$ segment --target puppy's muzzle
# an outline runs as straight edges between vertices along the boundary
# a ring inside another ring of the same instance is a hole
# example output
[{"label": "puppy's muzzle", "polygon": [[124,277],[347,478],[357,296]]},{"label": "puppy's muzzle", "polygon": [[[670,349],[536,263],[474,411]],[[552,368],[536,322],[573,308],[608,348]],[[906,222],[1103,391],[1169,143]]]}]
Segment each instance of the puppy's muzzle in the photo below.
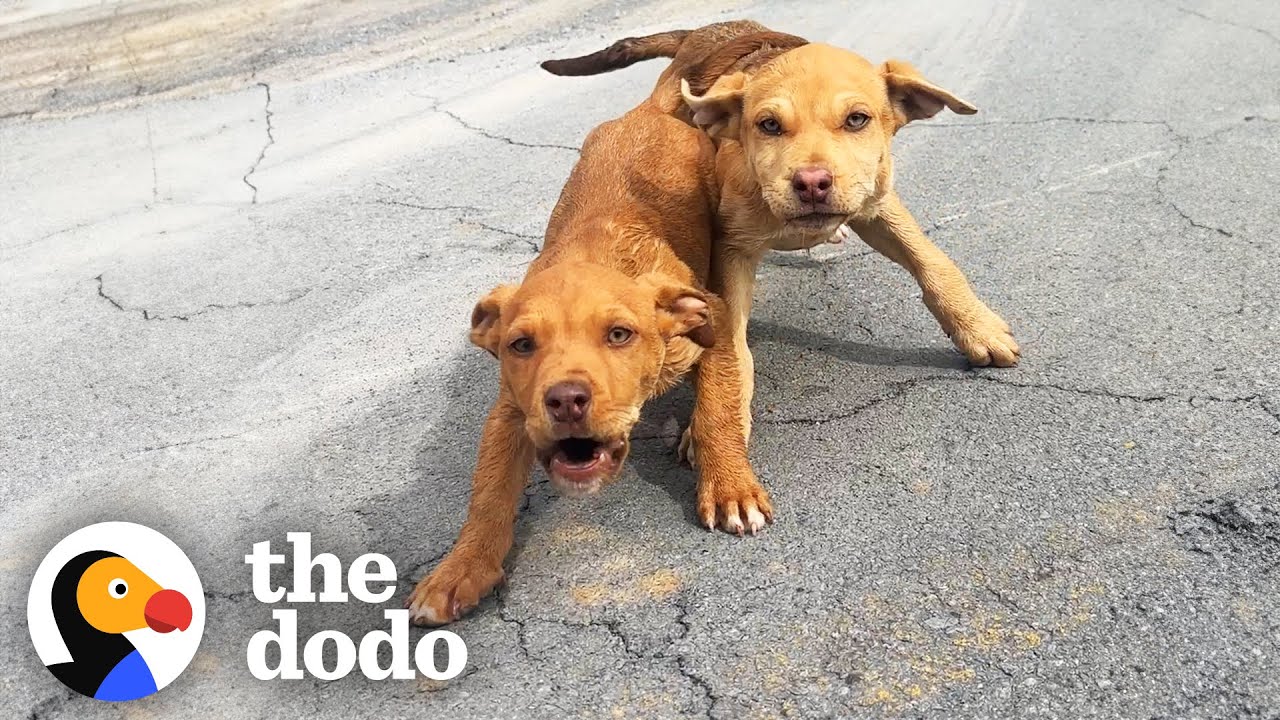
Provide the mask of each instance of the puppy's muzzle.
[{"label": "puppy's muzzle", "polygon": [[805,205],[827,205],[834,181],[832,174],[829,170],[819,167],[806,167],[798,170],[792,176],[791,185],[799,201]]},{"label": "puppy's muzzle", "polygon": [[588,387],[578,381],[564,381],[554,385],[547,390],[544,397],[544,402],[548,415],[554,424],[574,424],[581,423],[586,416],[591,402],[591,392]]}]

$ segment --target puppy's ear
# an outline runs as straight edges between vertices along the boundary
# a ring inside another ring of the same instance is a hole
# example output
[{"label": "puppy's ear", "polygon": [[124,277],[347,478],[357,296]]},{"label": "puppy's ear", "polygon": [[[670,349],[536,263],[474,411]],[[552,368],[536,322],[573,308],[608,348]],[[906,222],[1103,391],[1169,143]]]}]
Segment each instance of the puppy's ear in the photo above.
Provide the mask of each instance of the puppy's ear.
[{"label": "puppy's ear", "polygon": [[931,118],[945,107],[958,114],[969,115],[977,113],[977,108],[948,91],[925,80],[915,68],[907,62],[898,60],[888,60],[880,67],[899,128],[913,120]]},{"label": "puppy's ear", "polygon": [[500,339],[499,322],[502,311],[516,290],[516,286],[502,285],[491,291],[476,304],[471,317],[471,329],[469,337],[472,343],[482,348],[497,358]]},{"label": "puppy's ear", "polygon": [[693,123],[704,130],[713,138],[738,139],[743,95],[747,77],[744,73],[739,72],[721,77],[701,96],[693,96],[688,80],[681,80],[681,90],[683,98],[691,111]]},{"label": "puppy's ear", "polygon": [[638,278],[638,282],[651,288],[654,298],[659,332],[667,339],[682,335],[704,348],[711,348],[716,340],[711,318],[710,298],[706,292],[680,283],[660,273],[649,273]]}]

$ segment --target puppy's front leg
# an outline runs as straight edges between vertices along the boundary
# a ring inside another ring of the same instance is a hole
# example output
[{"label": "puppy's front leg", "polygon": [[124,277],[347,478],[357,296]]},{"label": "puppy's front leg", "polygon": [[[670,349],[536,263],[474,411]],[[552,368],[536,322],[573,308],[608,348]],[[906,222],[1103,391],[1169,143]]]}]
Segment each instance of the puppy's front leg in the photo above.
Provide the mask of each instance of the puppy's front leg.
[{"label": "puppy's front leg", "polygon": [[697,451],[698,486],[697,491],[697,513],[702,523],[710,529],[719,528],[742,536],[745,530],[755,534],[774,518],[768,494],[756,478],[748,460],[746,437],[749,430],[743,426],[741,375],[734,337],[717,338],[715,346],[704,353],[697,368],[696,397],[689,432]]},{"label": "puppy's front leg", "polygon": [[922,290],[924,301],[945,332],[974,366],[1010,367],[1017,363],[1021,352],[1007,323],[978,299],[963,273],[923,232],[895,193],[891,192],[882,200],[879,215],[870,219],[851,219],[847,224],[870,246],[910,272]]},{"label": "puppy's front leg", "polygon": [[[749,444],[752,427],[751,405],[754,391],[754,359],[747,340],[747,330],[753,299],[756,269],[762,254],[747,254],[727,247],[716,260],[711,273],[711,289],[723,299],[725,309],[716,316],[725,320],[717,326],[717,346],[719,346],[719,333],[727,333],[731,339],[733,358],[729,361],[737,369],[738,379],[737,405],[739,414],[739,426],[745,443]],[[694,437],[693,425],[696,415],[680,439],[679,456],[693,467],[697,467],[698,447]]]},{"label": "puppy's front leg", "polygon": [[514,403],[501,394],[486,420],[481,439],[468,513],[455,546],[430,575],[419,582],[407,602],[411,617],[416,624],[439,625],[454,621],[471,609],[504,578],[502,564],[513,543],[513,529],[520,497],[529,477],[535,451],[524,429],[524,417]]}]

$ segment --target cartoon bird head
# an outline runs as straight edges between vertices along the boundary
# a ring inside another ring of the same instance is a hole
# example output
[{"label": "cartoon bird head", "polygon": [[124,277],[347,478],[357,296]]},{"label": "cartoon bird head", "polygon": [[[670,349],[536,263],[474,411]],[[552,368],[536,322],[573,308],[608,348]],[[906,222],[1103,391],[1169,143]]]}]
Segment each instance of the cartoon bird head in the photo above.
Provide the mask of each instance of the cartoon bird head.
[{"label": "cartoon bird head", "polygon": [[162,633],[188,629],[192,618],[192,607],[187,598],[178,591],[163,588],[126,559],[116,554],[96,560],[81,573],[76,590],[76,601],[81,615],[90,626],[104,633],[119,634],[148,627]]},{"label": "cartoon bird head", "polygon": [[187,597],[175,590],[165,589],[124,557],[107,551],[96,550],[82,553],[68,561],[57,573],[51,593],[52,610],[61,636],[72,658],[71,662],[50,665],[50,670],[65,684],[83,694],[106,700],[128,700],[155,692],[156,685],[151,671],[124,633],[147,628],[160,633],[185,630],[191,625],[193,609]]}]

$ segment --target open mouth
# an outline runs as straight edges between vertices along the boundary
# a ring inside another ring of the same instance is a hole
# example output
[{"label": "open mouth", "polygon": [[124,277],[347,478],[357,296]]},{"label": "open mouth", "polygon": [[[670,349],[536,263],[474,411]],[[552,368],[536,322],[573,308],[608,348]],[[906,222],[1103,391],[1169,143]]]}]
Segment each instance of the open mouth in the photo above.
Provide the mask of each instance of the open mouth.
[{"label": "open mouth", "polygon": [[555,442],[543,455],[543,463],[554,485],[564,493],[572,495],[586,495],[596,491],[617,472],[626,454],[627,444],[624,439],[604,440],[588,437],[569,437]]}]

